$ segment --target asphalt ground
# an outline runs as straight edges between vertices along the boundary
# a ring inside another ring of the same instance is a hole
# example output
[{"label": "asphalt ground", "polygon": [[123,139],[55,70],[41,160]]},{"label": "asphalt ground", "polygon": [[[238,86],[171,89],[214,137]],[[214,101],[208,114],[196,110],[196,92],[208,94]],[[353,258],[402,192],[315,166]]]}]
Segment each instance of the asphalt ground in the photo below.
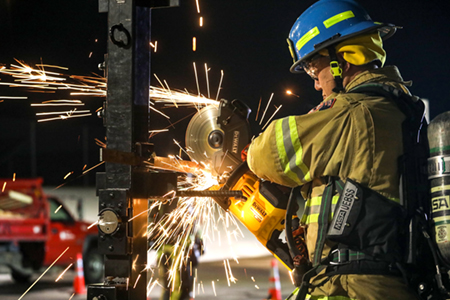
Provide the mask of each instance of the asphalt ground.
[{"label": "asphalt ground", "polygon": [[[244,258],[239,260],[239,263],[233,260],[229,261],[232,273],[236,279],[236,283],[230,282],[229,286],[223,261],[203,262],[198,266],[196,280],[195,299],[220,299],[239,300],[243,299],[256,300],[267,299],[269,288],[273,287],[273,283],[268,280],[272,275],[271,261],[273,258],[269,256],[254,258]],[[70,299],[75,300],[87,299],[86,294],[79,294],[73,295],[73,281],[75,274],[74,270],[69,270],[57,283],[56,280],[63,270],[55,268],[46,273],[21,299],[28,300],[66,300]],[[41,274],[36,274],[29,284],[15,284],[9,274],[3,272],[0,276],[0,300],[18,300],[23,294],[39,276]],[[292,292],[293,288],[287,269],[278,262],[282,296],[283,300]],[[156,285],[150,293],[148,299],[158,299],[162,288]]]}]

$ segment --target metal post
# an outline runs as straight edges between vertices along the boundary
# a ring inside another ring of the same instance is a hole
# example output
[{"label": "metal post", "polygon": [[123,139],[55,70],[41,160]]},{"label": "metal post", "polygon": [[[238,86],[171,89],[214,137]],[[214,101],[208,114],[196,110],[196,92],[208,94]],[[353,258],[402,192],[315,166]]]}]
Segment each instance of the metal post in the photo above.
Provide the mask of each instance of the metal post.
[{"label": "metal post", "polygon": [[[99,0],[99,12],[108,12],[109,39],[106,60],[107,94],[104,110],[104,123],[106,127],[107,145],[108,150],[132,153],[145,159],[152,151],[152,147],[148,143],[149,115],[150,63],[150,20],[152,7],[174,6],[178,5],[178,0],[147,1],[143,0]],[[143,213],[138,217],[136,216],[148,209],[147,200],[150,195],[156,195],[167,189],[173,189],[177,179],[172,175],[169,180],[147,172],[144,165],[135,166],[106,162],[104,173],[97,173],[97,191],[99,198],[99,233],[98,246],[100,253],[105,255],[105,282],[97,285],[90,285],[88,289],[88,299],[109,300],[124,299],[145,300],[147,278],[144,270],[147,260],[147,239],[145,233],[147,222],[147,214]]]}]

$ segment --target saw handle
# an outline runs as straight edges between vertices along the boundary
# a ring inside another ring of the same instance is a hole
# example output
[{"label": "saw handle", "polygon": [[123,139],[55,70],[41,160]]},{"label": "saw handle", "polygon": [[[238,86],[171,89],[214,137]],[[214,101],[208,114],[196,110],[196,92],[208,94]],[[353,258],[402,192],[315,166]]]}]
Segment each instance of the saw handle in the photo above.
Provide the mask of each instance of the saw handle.
[{"label": "saw handle", "polygon": [[232,189],[232,188],[244,174],[250,171],[248,165],[246,161],[241,164],[233,171],[228,179],[221,189],[222,190],[228,190]]}]

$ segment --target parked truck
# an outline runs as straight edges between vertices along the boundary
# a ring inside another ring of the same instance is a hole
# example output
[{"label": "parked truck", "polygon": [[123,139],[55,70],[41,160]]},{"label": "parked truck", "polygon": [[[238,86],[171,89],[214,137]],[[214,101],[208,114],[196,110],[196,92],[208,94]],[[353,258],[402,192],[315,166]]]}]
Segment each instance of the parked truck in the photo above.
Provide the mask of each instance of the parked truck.
[{"label": "parked truck", "polygon": [[66,268],[71,263],[75,263],[77,253],[82,253],[83,257],[85,281],[91,283],[103,281],[103,256],[97,253],[97,227],[88,228],[90,224],[75,219],[58,198],[46,195],[43,191],[42,186],[43,181],[41,178],[0,180],[0,264],[10,268],[12,277],[16,282],[27,282],[32,275],[43,267],[51,265],[68,247],[68,250],[54,264]]}]

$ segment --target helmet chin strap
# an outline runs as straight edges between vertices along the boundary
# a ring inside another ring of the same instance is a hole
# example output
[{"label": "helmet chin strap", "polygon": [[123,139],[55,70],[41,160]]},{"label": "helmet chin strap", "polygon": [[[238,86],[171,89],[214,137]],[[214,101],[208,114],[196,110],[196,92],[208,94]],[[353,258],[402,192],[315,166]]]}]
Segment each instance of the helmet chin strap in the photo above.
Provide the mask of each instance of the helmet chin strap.
[{"label": "helmet chin strap", "polygon": [[336,82],[336,86],[337,87],[333,88],[333,92],[338,93],[339,93],[344,90],[342,74],[342,68],[340,67],[335,48],[334,46],[329,46],[327,49],[329,53],[330,61],[331,72],[334,78],[335,84]]}]

